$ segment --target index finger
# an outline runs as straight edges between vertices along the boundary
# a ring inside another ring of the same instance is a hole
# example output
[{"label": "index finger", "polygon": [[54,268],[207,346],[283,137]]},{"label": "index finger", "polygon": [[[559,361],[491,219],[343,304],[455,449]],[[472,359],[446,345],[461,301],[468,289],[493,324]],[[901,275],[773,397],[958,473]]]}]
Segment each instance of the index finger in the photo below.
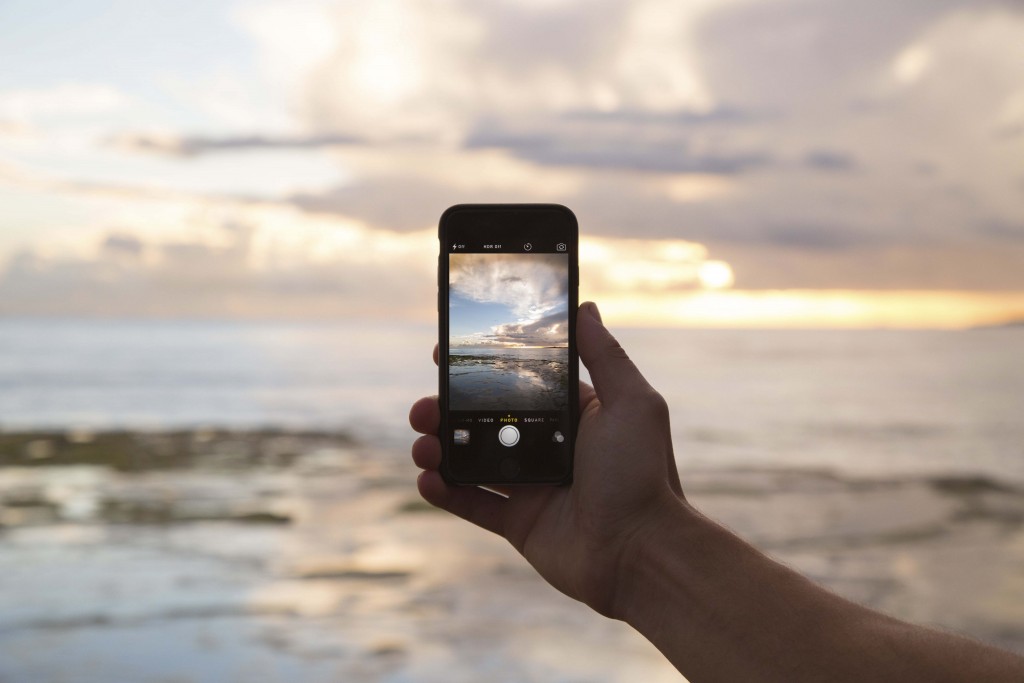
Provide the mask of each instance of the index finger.
[{"label": "index finger", "polygon": [[440,414],[440,410],[437,396],[430,396],[419,399],[415,402],[410,410],[409,417],[410,424],[414,430],[420,433],[425,434],[437,435],[439,430]]}]

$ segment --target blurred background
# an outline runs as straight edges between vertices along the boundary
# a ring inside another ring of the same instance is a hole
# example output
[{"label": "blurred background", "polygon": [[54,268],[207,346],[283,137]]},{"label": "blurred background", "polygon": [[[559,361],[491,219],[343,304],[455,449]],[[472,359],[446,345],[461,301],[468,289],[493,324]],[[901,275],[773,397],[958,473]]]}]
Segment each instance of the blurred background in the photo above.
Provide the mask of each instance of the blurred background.
[{"label": "blurred background", "polygon": [[581,296],[598,301],[607,322],[672,408],[677,456],[689,498],[766,551],[845,595],[904,618],[952,629],[1021,651],[1024,639],[1024,13],[1017,0],[814,0],[497,0],[0,2],[0,574],[0,681],[592,681],[679,680],[653,649],[624,625],[599,618],[545,586],[503,542],[422,505],[416,494],[406,410],[415,397],[434,392],[436,220],[447,205],[462,202],[559,202],[573,208],[581,224]]}]

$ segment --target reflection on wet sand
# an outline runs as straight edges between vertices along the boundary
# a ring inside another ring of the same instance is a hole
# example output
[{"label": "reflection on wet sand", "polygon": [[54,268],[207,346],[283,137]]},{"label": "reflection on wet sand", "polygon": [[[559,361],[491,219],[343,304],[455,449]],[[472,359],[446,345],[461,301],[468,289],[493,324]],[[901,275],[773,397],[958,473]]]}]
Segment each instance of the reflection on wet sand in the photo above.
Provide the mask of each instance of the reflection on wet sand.
[{"label": "reflection on wet sand", "polygon": [[449,354],[449,388],[451,410],[561,410],[568,404],[568,351],[564,349],[553,349],[544,357],[524,357],[513,351],[502,354]]},{"label": "reflection on wet sand", "polygon": [[[505,541],[421,503],[415,491],[415,471],[404,453],[381,452],[344,438],[235,435],[179,439],[215,457],[174,457],[175,467],[122,469],[101,464],[46,466],[15,458],[0,473],[0,681],[297,681],[477,681],[484,670],[491,680],[677,681],[679,677],[654,649],[621,623],[601,618],[546,586]],[[1024,647],[1024,601],[1017,587],[1024,554],[1024,491],[1004,481],[960,476],[855,479],[820,471],[786,469],[690,471],[686,473],[687,494],[697,505],[780,559],[845,595],[901,617],[951,628],[1016,650]],[[19,439],[6,434],[12,453],[36,453],[27,443],[53,437],[38,434]],[[289,443],[290,458],[264,457]],[[104,435],[95,435],[92,453],[102,450]],[[56,445],[53,457],[72,457]]]}]

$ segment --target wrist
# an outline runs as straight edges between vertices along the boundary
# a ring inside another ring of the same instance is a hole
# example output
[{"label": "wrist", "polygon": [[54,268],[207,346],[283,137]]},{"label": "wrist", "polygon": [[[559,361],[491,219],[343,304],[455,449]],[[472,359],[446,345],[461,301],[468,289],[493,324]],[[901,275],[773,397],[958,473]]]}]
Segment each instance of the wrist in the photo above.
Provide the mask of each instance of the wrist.
[{"label": "wrist", "polygon": [[622,552],[616,584],[617,588],[610,616],[637,627],[636,620],[638,612],[646,613],[648,600],[654,595],[653,586],[668,569],[666,565],[683,542],[682,538],[692,535],[700,525],[709,522],[695,508],[673,494],[669,493],[652,506],[645,519]]}]

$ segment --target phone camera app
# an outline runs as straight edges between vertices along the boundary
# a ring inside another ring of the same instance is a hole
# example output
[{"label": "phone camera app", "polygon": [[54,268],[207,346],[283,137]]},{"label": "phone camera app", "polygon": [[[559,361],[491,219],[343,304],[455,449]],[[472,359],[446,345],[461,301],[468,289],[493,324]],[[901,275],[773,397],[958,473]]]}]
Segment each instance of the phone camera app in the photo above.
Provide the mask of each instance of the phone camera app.
[{"label": "phone camera app", "polygon": [[470,431],[467,429],[455,429],[453,435],[454,445],[469,445],[470,441]]}]

